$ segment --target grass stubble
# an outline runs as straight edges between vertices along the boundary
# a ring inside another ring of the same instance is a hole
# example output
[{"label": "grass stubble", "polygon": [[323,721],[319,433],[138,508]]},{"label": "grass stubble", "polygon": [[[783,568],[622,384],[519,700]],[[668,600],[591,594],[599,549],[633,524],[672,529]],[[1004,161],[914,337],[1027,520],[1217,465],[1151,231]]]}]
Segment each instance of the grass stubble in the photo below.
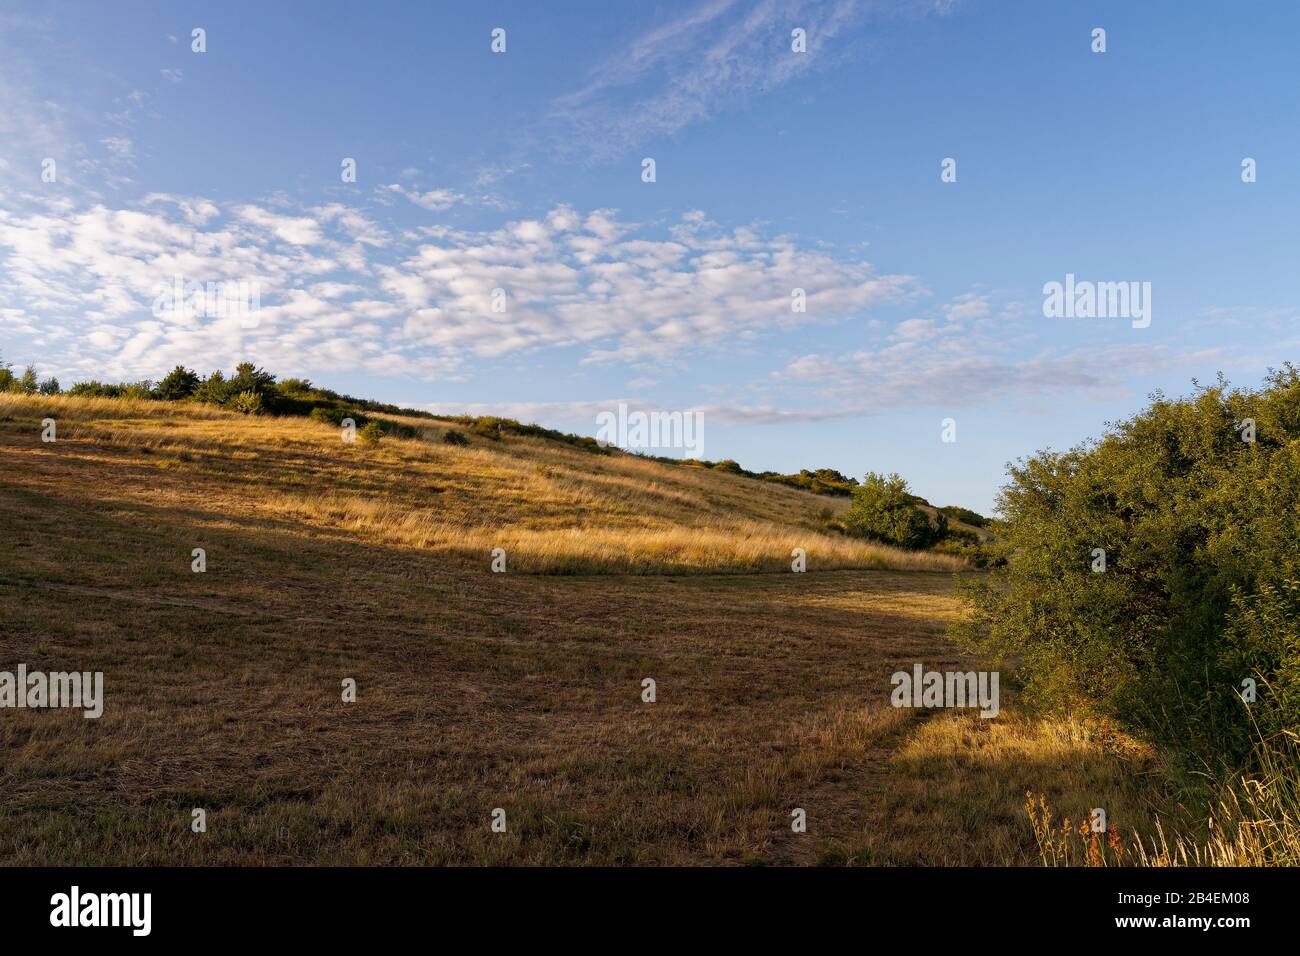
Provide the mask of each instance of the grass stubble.
[{"label": "grass stubble", "polygon": [[[919,661],[937,670],[974,668],[944,638],[961,563],[946,555],[909,553],[832,534],[818,513],[844,504],[796,489],[622,455],[597,456],[540,439],[512,437],[457,447],[440,442],[447,425],[408,418],[419,438],[347,444],[331,426],[300,419],[246,418],[191,404],[0,395],[0,668],[104,671],[107,705],[99,721],[65,710],[0,711],[0,862],[19,865],[182,864],[716,864],[1035,865],[1047,861],[1024,807],[1027,789],[1077,820],[1098,805],[1125,831],[1162,834],[1196,824],[1173,816],[1146,748],[1108,727],[1030,716],[1005,699],[1000,717],[891,708],[889,674]],[[1177,839],[1133,861],[1186,862],[1198,844]],[[507,574],[488,571],[493,547],[507,549]],[[806,549],[809,573],[789,573],[792,549]],[[58,442],[40,442],[40,419],[56,419]],[[194,807],[207,810],[207,833],[190,832]],[[192,548],[206,549],[207,572],[190,571]],[[341,702],[342,679],[357,680],[357,703]],[[807,811],[808,832],[791,832],[792,809]],[[506,810],[507,832],[491,832],[491,812]],[[656,680],[656,702],[641,701],[645,677]]]}]

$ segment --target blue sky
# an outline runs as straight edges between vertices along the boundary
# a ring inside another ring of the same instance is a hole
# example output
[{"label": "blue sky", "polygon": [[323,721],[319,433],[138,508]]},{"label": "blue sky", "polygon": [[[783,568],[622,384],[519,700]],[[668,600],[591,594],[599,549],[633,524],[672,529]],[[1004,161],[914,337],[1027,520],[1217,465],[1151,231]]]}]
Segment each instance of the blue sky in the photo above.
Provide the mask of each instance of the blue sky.
[{"label": "blue sky", "polygon": [[[706,456],[784,472],[804,467],[899,471],[929,500],[989,510],[1008,461],[1043,447],[1068,447],[1138,409],[1155,387],[1180,394],[1219,371],[1248,384],[1297,352],[1296,242],[1300,137],[1295,118],[1297,8],[1291,3],[756,2],[707,1],[652,4],[14,3],[0,12],[0,355],[62,380],[157,378],[178,362],[206,371],[245,359],[340,390],[434,410],[500,413],[592,435],[601,409],[700,410]],[[1151,282],[1151,323],[1043,317],[1043,286],[1070,273],[1084,280]],[[176,274],[197,282],[252,280],[262,290],[255,328],[226,316],[154,314],[156,288]],[[808,53],[791,52],[793,28],[807,30]],[[943,158],[957,160],[957,182],[940,182]],[[491,30],[506,30],[506,53],[491,52]],[[341,181],[340,162],[356,159],[357,182]],[[1244,157],[1256,159],[1257,182],[1241,182]],[[794,287],[806,289],[807,312],[791,312]],[[207,52],[191,51],[193,28],[206,30]],[[1106,53],[1090,50],[1095,27],[1106,29]],[[941,441],[943,419],[956,421],[956,442]],[[506,312],[491,312],[494,288],[505,290]],[[641,181],[645,157],[656,161],[656,182]]]}]

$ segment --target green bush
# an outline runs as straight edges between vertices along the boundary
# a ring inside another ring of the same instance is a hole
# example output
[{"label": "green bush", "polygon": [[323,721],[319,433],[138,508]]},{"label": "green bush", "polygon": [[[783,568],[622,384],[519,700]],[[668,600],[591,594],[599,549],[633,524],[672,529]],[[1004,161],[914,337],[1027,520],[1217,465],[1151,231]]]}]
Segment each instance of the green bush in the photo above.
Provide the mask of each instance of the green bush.
[{"label": "green bush", "polygon": [[946,506],[938,509],[939,513],[944,515],[951,521],[958,521],[979,528],[985,527],[988,523],[989,519],[969,509],[957,506]]},{"label": "green bush", "polygon": [[69,389],[68,394],[74,396],[91,397],[140,399],[147,399],[151,397],[153,388],[152,383],[147,380],[135,383],[102,383],[96,380],[86,382],[76,383]]},{"label": "green bush", "polygon": [[234,395],[227,403],[227,407],[234,411],[248,415],[260,415],[264,409],[262,396],[255,391],[243,391]]},{"label": "green bush", "polygon": [[969,538],[975,537],[957,532],[950,532],[946,538],[933,546],[932,550],[938,553],[948,554],[965,559],[974,567],[981,569],[998,566],[1002,563],[1002,559],[988,547]]},{"label": "green bush", "polygon": [[352,417],[356,421],[355,414],[349,415],[339,408],[320,406],[312,409],[308,416],[311,420],[333,425],[339,426],[345,417]]},{"label": "green bush", "polygon": [[[1298,729],[1295,583],[1300,574],[1300,373],[1289,363],[1255,391],[1233,390],[1223,381],[1178,401],[1156,394],[1149,408],[1095,441],[1065,452],[1044,451],[1015,465],[1000,496],[998,544],[1006,566],[966,589],[974,614],[954,625],[954,633],[966,646],[1018,664],[1029,697],[1046,705],[1101,711],[1147,731],[1199,764],[1244,760],[1262,715],[1272,727]],[[1239,696],[1243,678],[1259,680],[1262,705],[1246,706]]]},{"label": "green bush", "polygon": [[162,400],[180,400],[193,396],[200,382],[198,375],[193,371],[178,365],[158,383],[154,391],[155,397]]},{"label": "green bush", "polygon": [[214,371],[208,378],[198,383],[192,393],[195,400],[224,407],[242,393],[251,393],[257,396],[261,407],[267,411],[274,412],[279,410],[279,395],[275,383],[275,376],[249,362],[237,365],[235,372],[228,380],[220,370]]},{"label": "green bush", "polygon": [[376,421],[370,421],[358,430],[358,435],[365,443],[373,445],[378,444],[381,439],[385,435],[384,428]]},{"label": "green bush", "polygon": [[469,440],[460,432],[450,428],[444,435],[442,439],[443,443],[455,446],[466,446],[470,444]]},{"label": "green bush", "polygon": [[216,370],[198,384],[193,394],[195,400],[203,403],[217,405],[224,405],[233,394],[223,372]]},{"label": "green bush", "polygon": [[[1300,580],[1284,579],[1277,582],[1262,583],[1254,594],[1234,593],[1232,610],[1229,615],[1225,645],[1229,673],[1257,681],[1258,706],[1252,708],[1255,726],[1265,738],[1300,735]],[[1236,748],[1240,750],[1252,744],[1255,736],[1245,722],[1237,719],[1230,724],[1236,732]],[[1228,699],[1229,718],[1235,716],[1241,705],[1234,699]]]},{"label": "green bush", "polygon": [[938,527],[932,526],[929,516],[912,502],[916,499],[909,493],[906,481],[896,474],[886,475],[868,473],[861,484],[852,490],[852,503],[843,520],[850,533],[902,547],[912,549],[924,548],[941,539],[946,529],[946,520]]}]

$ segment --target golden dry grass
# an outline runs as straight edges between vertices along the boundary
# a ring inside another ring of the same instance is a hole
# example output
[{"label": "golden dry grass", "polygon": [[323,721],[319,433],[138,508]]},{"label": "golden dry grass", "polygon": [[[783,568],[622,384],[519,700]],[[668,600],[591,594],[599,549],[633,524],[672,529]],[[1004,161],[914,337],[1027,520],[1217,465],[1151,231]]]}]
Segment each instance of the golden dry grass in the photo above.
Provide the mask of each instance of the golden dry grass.
[{"label": "golden dry grass", "polygon": [[[910,552],[825,532],[818,514],[828,499],[802,491],[717,472],[668,465],[623,454],[600,456],[541,439],[510,436],[498,442],[477,438],[470,448],[439,443],[448,427],[420,419],[393,417],[421,431],[418,439],[386,438],[379,446],[342,442],[338,428],[300,418],[248,418],[193,404],[0,394],[0,417],[36,425],[45,416],[57,421],[59,443],[43,446],[30,431],[33,480],[82,465],[89,481],[112,454],[118,463],[168,473],[168,500],[186,508],[238,496],[240,510],[272,522],[291,522],[309,532],[438,552],[463,562],[487,565],[493,548],[506,549],[509,570],[526,573],[790,571],[793,549],[804,549],[809,572],[849,568],[954,571],[964,563],[948,555]],[[240,493],[249,482],[261,488],[255,497]],[[101,494],[131,495],[130,488],[104,489]]]},{"label": "golden dry grass", "polygon": [[[195,406],[0,396],[0,668],[103,670],[108,703],[100,721],[67,711],[3,711],[0,721],[0,859],[14,863],[353,864],[1037,863],[1037,847],[1022,809],[1025,789],[1046,790],[1064,807],[1113,806],[1120,820],[1146,812],[1141,759],[1104,733],[1069,731],[1004,710],[998,721],[889,707],[890,673],[919,661],[936,670],[970,667],[942,636],[954,613],[954,574],[898,569],[956,567],[881,549],[837,552],[821,540],[816,514],[823,500],[794,489],[522,438],[457,448],[436,443],[444,426],[423,424],[433,442],[386,440],[374,448],[341,443],[333,429],[299,420],[243,419]],[[487,546],[509,549],[511,573],[489,573]],[[790,546],[808,548],[810,574],[788,573]],[[39,442],[39,418],[58,420],[58,443]],[[208,833],[189,831],[192,808],[208,810]],[[358,681],[357,703],[340,701],[341,679]],[[207,550],[207,573],[190,571],[192,548]],[[490,832],[490,812],[506,809],[508,832]],[[790,812],[807,810],[808,833],[792,833]],[[657,681],[657,702],[641,701],[643,678]]]},{"label": "golden dry grass", "polygon": [[1121,831],[1114,827],[1103,837],[1090,832],[1088,826],[1073,823],[1068,817],[1058,821],[1045,794],[1028,793],[1025,808],[1035,835],[1041,860],[1047,866],[1237,867],[1300,866],[1300,782],[1295,773],[1298,739],[1295,734],[1285,734],[1279,739],[1261,740],[1256,748],[1257,765],[1251,773],[1229,779],[1221,788],[1221,795],[1209,801],[1203,816],[1190,808],[1176,821],[1148,820],[1146,826]]}]

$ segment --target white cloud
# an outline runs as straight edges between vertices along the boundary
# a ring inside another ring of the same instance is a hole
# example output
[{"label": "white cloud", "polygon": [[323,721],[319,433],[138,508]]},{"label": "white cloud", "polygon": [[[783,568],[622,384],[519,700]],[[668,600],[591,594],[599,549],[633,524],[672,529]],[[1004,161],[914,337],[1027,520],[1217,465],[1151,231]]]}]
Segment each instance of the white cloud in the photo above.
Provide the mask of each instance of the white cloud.
[{"label": "white cloud", "polygon": [[968,321],[983,318],[990,314],[990,309],[987,295],[983,295],[971,292],[961,295],[942,307],[942,311],[949,322],[957,322]]},{"label": "white cloud", "polygon": [[[8,332],[57,345],[60,378],[134,378],[158,375],[176,363],[223,368],[249,357],[286,375],[334,369],[430,379],[463,377],[483,362],[532,351],[576,349],[579,363],[621,362],[645,371],[758,345],[773,334],[818,324],[853,322],[846,334],[864,344],[841,354],[807,350],[763,382],[732,387],[728,400],[704,406],[718,423],[751,424],[845,418],[886,408],[1062,393],[1101,397],[1126,393],[1127,375],[1215,361],[1218,353],[1177,352],[1148,343],[1034,352],[1032,332],[992,318],[991,295],[969,293],[901,322],[872,314],[878,307],[899,304],[913,310],[922,291],[913,276],[876,274],[867,262],[842,258],[748,226],[725,228],[694,212],[668,229],[637,227],[608,209],[584,211],[562,206],[482,232],[439,226],[411,233],[382,223],[370,211],[338,203],[303,209],[247,203],[227,205],[201,197],[152,194],[129,209],[48,196],[29,198],[22,211],[0,207],[0,320]],[[198,282],[256,282],[262,303],[255,327],[245,328],[238,317],[152,312],[160,287],[177,276]],[[806,290],[807,312],[791,310],[791,289]],[[505,290],[506,312],[493,311],[493,289]],[[655,384],[644,374],[627,385],[635,390]]]},{"label": "white cloud", "polygon": [[[93,369],[93,375],[154,375],[170,363],[225,362],[252,351],[281,370],[323,361],[332,367],[401,369],[426,376],[460,373],[465,362],[528,350],[578,347],[586,362],[654,362],[705,349],[723,349],[798,325],[843,321],[910,292],[910,277],[876,275],[867,262],[842,260],[745,227],[727,231],[693,214],[670,237],[648,235],[607,208],[583,213],[566,206],[479,233],[441,226],[412,234],[384,226],[363,210],[339,203],[299,210],[248,203],[225,205],[200,197],[153,193],[130,209],[37,196],[23,212],[0,210],[0,295],[21,315],[41,316],[43,335],[57,327],[79,335],[67,358],[70,369]],[[253,281],[262,292],[257,327],[244,329],[237,320],[151,309],[162,288],[176,276],[195,282]],[[807,290],[807,313],[791,311],[791,289]],[[505,290],[506,312],[493,311],[493,289]]]},{"label": "white cloud", "polygon": [[279,215],[254,205],[243,205],[236,212],[243,219],[273,234],[281,240],[296,245],[312,245],[321,242],[320,227],[315,219],[304,217],[295,217]]},{"label": "white cloud", "polygon": [[389,184],[379,188],[402,196],[415,205],[430,211],[442,211],[464,201],[465,197],[460,194],[448,189],[437,189],[421,192],[415,189],[410,189],[399,184]]}]

